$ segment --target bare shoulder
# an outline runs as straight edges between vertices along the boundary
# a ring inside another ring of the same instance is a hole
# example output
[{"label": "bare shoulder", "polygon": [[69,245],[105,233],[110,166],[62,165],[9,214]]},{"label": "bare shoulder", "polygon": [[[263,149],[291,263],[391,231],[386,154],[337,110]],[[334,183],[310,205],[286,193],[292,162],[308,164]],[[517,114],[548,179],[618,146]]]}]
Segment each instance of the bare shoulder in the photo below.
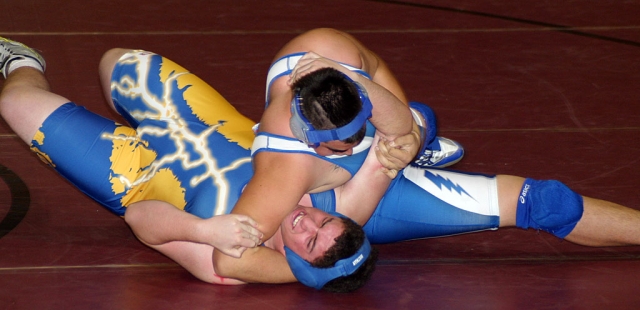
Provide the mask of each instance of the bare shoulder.
[{"label": "bare shoulder", "polygon": [[286,91],[275,91],[272,88],[272,94],[271,101],[261,117],[259,129],[260,132],[267,132],[289,137],[294,137],[289,126],[290,110],[290,92]]},{"label": "bare shoulder", "polygon": [[366,50],[363,45],[348,33],[332,28],[318,28],[306,32],[296,37],[287,43],[276,55],[274,60],[289,54],[312,51],[324,57],[359,68],[363,68],[363,59],[362,52]]}]

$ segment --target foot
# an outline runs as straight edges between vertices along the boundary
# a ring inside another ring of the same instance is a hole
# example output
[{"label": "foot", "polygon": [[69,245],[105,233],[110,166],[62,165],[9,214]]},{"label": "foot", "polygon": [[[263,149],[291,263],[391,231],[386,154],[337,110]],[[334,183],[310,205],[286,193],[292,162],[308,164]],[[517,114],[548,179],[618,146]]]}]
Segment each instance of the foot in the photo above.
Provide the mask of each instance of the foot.
[{"label": "foot", "polygon": [[461,160],[464,155],[464,149],[460,144],[452,140],[438,136],[435,140],[415,161],[410,164],[413,166],[423,168],[441,168],[453,165],[454,164]]},{"label": "foot", "polygon": [[32,67],[37,68],[44,72],[46,65],[45,61],[39,53],[23,44],[15,41],[0,37],[0,69],[5,78],[7,77],[10,64],[16,65],[19,64]]}]

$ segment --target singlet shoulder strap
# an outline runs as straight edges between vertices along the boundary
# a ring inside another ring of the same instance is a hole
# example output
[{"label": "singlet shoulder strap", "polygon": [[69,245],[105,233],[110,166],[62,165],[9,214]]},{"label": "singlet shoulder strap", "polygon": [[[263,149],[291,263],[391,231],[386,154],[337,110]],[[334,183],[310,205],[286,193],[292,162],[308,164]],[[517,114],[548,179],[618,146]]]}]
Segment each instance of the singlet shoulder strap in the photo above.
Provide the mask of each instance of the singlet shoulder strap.
[{"label": "singlet shoulder strap", "polygon": [[256,152],[260,152],[262,150],[269,150],[281,152],[302,153],[308,153],[316,155],[316,152],[305,144],[294,138],[287,137],[274,135],[267,133],[258,133],[254,140],[251,150],[251,155],[253,157]]},{"label": "singlet shoulder strap", "polygon": [[[290,74],[297,63],[307,52],[300,52],[286,55],[280,58],[273,63],[270,67],[268,73],[266,82],[265,103],[265,108],[268,104],[269,92],[270,86],[273,82],[275,80],[282,76]],[[350,70],[358,73],[364,76],[369,79],[372,77],[365,71],[361,69],[344,63],[340,63],[341,65]]]}]

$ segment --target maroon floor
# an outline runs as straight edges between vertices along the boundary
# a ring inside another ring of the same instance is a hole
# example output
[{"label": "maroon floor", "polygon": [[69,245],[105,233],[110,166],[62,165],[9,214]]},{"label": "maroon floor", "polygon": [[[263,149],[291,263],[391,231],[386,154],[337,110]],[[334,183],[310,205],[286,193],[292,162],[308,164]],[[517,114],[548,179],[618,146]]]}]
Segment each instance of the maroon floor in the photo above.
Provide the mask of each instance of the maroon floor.
[{"label": "maroon floor", "polygon": [[[441,1],[339,1],[317,0],[304,5],[293,1],[61,1],[7,0],[0,2],[0,33],[40,49],[48,62],[48,75],[55,91],[103,115],[113,117],[102,100],[97,79],[97,63],[102,53],[112,47],[143,48],[166,55],[204,78],[246,114],[257,121],[262,109],[265,74],[272,56],[282,44],[301,31],[324,25],[350,31],[385,59],[399,77],[411,99],[429,103],[437,110],[442,134],[463,143],[468,153],[455,169],[487,173],[503,173],[562,180],[581,193],[640,209],[640,141],[640,1]],[[298,284],[225,287],[201,283],[167,259],[139,243],[121,219],[111,215],[42,165],[0,120],[0,309],[198,309],[202,308],[321,309],[339,308],[368,309],[639,309],[640,247],[588,248],[562,241],[543,233],[513,229],[379,246],[381,259],[371,283],[355,293],[343,295],[315,291]]]}]

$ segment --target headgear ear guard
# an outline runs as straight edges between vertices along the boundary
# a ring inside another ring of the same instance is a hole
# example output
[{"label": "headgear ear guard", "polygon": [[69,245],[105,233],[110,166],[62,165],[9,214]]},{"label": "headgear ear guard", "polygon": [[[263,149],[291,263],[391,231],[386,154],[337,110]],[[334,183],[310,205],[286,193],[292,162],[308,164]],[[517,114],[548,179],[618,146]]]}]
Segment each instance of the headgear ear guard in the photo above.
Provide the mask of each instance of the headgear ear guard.
[{"label": "headgear ear guard", "polygon": [[[307,286],[317,289],[321,289],[328,282],[339,277],[351,275],[360,268],[370,255],[371,247],[366,236],[363,243],[358,251],[350,257],[344,258],[336,262],[333,267],[325,268],[315,267],[301,257],[290,249],[285,246],[286,258],[291,270],[298,281]],[[335,213],[330,214],[342,217],[342,215]]]},{"label": "headgear ear guard", "polygon": [[360,130],[367,119],[371,117],[372,105],[367,93],[363,86],[344,75],[350,81],[355,85],[362,105],[362,109],[353,120],[343,126],[334,129],[316,130],[311,123],[303,114],[301,110],[301,98],[297,90],[294,94],[291,103],[291,112],[292,116],[290,120],[290,127],[293,134],[296,138],[308,145],[318,146],[320,142],[325,142],[335,140],[344,140],[352,136]]}]

